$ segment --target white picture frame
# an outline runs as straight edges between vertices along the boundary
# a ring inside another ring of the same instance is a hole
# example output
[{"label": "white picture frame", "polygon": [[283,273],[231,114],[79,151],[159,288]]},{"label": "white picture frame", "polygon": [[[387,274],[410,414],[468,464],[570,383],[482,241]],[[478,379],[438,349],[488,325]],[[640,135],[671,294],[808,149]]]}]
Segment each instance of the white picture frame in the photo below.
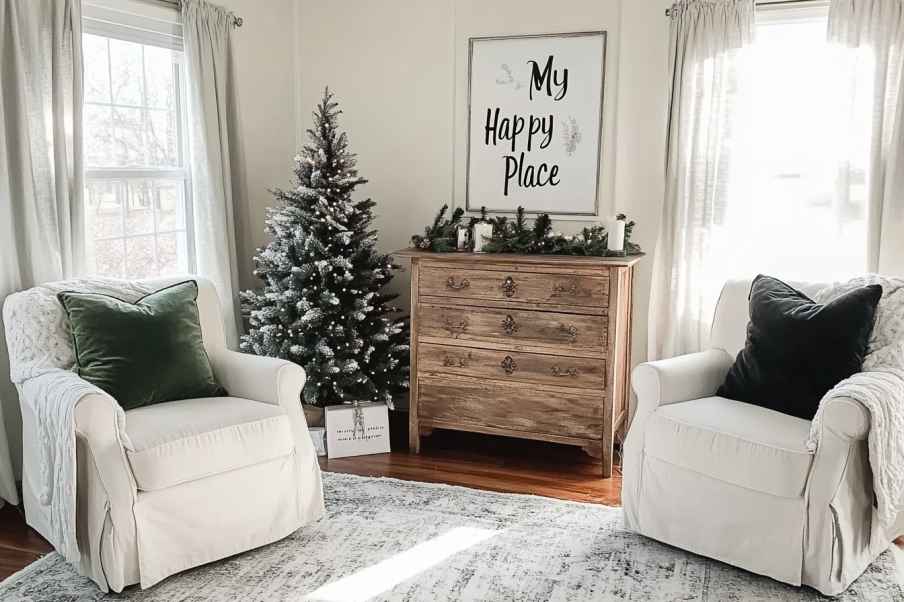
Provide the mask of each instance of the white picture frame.
[{"label": "white picture frame", "polygon": [[325,408],[326,449],[328,458],[337,458],[390,452],[390,435],[387,404],[375,402],[362,402],[357,405],[361,413],[356,421],[354,405],[348,404],[329,406]]},{"label": "white picture frame", "polygon": [[522,205],[528,214],[548,213],[561,216],[599,216],[599,187],[603,139],[603,118],[607,32],[600,30],[568,33],[478,37],[469,38],[468,59],[468,93],[466,153],[465,210],[474,212],[485,206],[490,213],[513,213]]}]

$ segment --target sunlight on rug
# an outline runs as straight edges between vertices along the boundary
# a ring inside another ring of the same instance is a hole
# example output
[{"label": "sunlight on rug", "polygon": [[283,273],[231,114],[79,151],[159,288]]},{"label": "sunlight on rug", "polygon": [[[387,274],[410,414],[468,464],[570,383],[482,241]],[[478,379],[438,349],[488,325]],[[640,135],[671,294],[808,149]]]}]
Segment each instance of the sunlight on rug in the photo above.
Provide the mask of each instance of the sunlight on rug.
[{"label": "sunlight on rug", "polygon": [[497,533],[496,531],[463,527],[458,527],[446,533],[357,572],[321,587],[305,597],[309,600],[329,602],[353,602],[369,600],[429,568],[438,565],[450,556],[488,539]]},{"label": "sunlight on rug", "polygon": [[[306,600],[326,602],[365,600],[559,600],[566,601],[635,600],[654,602],[670,600],[730,600],[761,601],[822,600],[815,590],[796,588],[676,549],[623,530],[622,509],[529,496],[492,493],[458,487],[324,473],[327,517],[274,544],[173,576],[144,592],[133,586],[119,595],[104,595],[54,553],[44,557],[0,584],[0,601],[53,600],[189,601],[273,601]],[[837,600],[881,602],[904,599],[904,579],[899,571],[901,552],[897,549],[885,553]]]}]

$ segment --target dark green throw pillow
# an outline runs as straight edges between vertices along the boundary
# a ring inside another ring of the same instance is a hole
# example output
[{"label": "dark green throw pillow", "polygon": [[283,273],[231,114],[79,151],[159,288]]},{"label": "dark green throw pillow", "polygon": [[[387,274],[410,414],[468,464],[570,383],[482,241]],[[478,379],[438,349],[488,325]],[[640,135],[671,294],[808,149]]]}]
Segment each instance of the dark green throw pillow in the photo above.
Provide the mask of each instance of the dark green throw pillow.
[{"label": "dark green throw pillow", "polygon": [[185,281],[149,294],[133,304],[104,294],[64,291],[57,295],[68,315],[80,377],[106,391],[126,410],[171,400],[224,395],[224,391],[215,380],[208,356],[203,346],[197,303],[198,287],[195,281]]}]

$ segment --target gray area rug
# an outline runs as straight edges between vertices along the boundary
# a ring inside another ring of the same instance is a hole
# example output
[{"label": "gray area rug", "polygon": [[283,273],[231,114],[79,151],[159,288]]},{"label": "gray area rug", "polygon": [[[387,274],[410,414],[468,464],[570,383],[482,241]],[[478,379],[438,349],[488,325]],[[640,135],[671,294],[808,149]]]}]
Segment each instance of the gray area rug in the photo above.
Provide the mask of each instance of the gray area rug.
[{"label": "gray area rug", "polygon": [[[88,579],[81,577],[54,552],[0,583],[0,600],[270,601],[283,600],[568,600],[642,600],[646,602],[673,600],[821,600],[814,590],[793,588],[623,531],[621,509],[521,495],[499,494],[457,487],[325,473],[324,478],[328,517],[275,544],[177,575],[144,592],[133,587],[118,595],[103,596]],[[902,554],[897,550],[886,552],[839,600],[904,601],[904,581],[897,566]]]}]

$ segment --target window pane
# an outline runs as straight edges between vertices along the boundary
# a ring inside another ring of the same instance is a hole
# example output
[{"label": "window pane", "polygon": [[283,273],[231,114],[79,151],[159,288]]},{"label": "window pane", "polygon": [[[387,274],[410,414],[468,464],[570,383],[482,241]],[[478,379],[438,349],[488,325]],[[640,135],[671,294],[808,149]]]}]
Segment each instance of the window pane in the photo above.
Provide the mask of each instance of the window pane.
[{"label": "window pane", "polygon": [[152,109],[148,111],[147,134],[147,164],[156,167],[179,167],[179,162],[178,134],[175,111]]},{"label": "window pane", "polygon": [[85,35],[84,42],[84,63],[85,67],[84,74],[85,102],[111,103],[107,48],[107,39],[96,35]]},{"label": "window pane", "polygon": [[187,255],[186,235],[184,233],[171,233],[158,235],[157,243],[158,270],[160,275],[164,275],[180,273],[184,273],[188,271],[187,260],[186,262]]},{"label": "window pane", "polygon": [[154,235],[126,239],[126,247],[125,249],[126,257],[125,279],[139,279],[157,275],[155,256],[155,250]]},{"label": "window pane", "polygon": [[125,214],[126,234],[130,235],[154,233],[155,229],[154,223],[153,202],[152,198],[153,190],[151,183],[143,180],[130,181],[128,188],[128,201]]},{"label": "window pane", "polygon": [[93,259],[94,269],[94,273],[105,276],[114,277],[123,277],[124,273],[124,243],[122,239],[89,241],[88,250],[89,260]]},{"label": "window pane", "polygon": [[93,234],[93,238],[108,238],[122,236],[123,232],[123,216],[122,212],[125,187],[125,183],[118,181],[89,181],[86,186],[85,204],[86,208],[86,220],[88,232]]},{"label": "window pane", "polygon": [[141,106],[143,102],[143,46],[139,44],[110,38],[110,65],[112,92],[112,102],[119,105]]},{"label": "window pane", "polygon": [[146,158],[146,149],[143,138],[144,121],[142,109],[115,107],[112,114],[113,122],[113,161],[112,166],[121,167],[139,167],[147,165]]},{"label": "window pane", "polygon": [[174,71],[176,55],[174,51],[159,47],[145,46],[145,70],[147,86],[147,106],[155,108],[167,109],[171,111],[175,110],[176,106]]},{"label": "window pane", "polygon": [[186,211],[184,195],[185,191],[184,182],[177,180],[172,181],[156,181],[157,195],[158,231],[185,230]]},{"label": "window pane", "polygon": [[112,124],[112,108],[105,106],[99,106],[86,104],[84,112],[85,119],[84,128],[86,161],[89,166],[108,166],[114,163],[113,157],[115,148]]}]

